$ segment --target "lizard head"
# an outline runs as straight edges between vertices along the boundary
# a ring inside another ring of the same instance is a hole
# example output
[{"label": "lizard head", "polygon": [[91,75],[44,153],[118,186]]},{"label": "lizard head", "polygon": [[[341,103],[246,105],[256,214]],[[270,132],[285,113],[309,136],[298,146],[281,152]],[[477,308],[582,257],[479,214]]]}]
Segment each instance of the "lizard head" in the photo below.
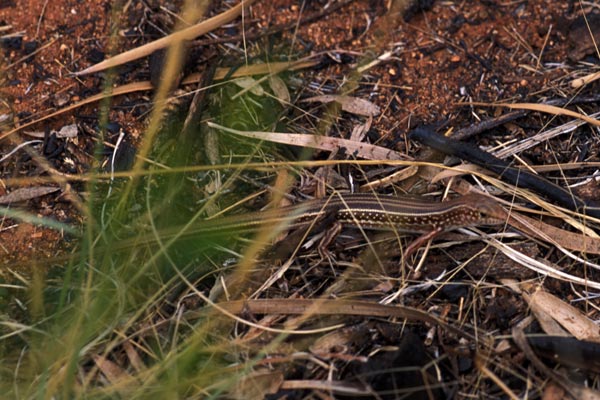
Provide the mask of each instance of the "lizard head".
[{"label": "lizard head", "polygon": [[460,198],[465,202],[470,205],[470,207],[475,214],[478,215],[478,219],[477,224],[486,225],[497,225],[506,223],[507,217],[507,212],[496,201],[489,197],[478,194],[468,194]]}]

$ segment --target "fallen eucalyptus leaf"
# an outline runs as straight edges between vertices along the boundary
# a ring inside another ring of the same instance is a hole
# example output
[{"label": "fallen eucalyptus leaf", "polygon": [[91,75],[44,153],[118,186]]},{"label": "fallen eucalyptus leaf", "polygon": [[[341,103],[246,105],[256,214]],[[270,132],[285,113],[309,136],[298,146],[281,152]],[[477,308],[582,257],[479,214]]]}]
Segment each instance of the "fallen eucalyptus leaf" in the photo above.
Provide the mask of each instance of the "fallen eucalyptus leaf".
[{"label": "fallen eucalyptus leaf", "polygon": [[264,96],[264,90],[262,87],[254,78],[247,76],[248,77],[243,77],[235,79],[231,81],[240,87],[249,91],[253,94],[259,96]]},{"label": "fallen eucalyptus leaf", "polygon": [[287,86],[283,80],[279,77],[274,75],[269,78],[269,84],[273,92],[279,101],[285,104],[289,104],[291,98]]},{"label": "fallen eucalyptus leaf", "polygon": [[39,187],[29,187],[16,189],[11,192],[0,197],[0,204],[9,204],[24,201],[43,196],[47,194],[55,192],[61,189],[57,187],[45,186],[41,186]]},{"label": "fallen eucalyptus leaf", "polygon": [[302,100],[304,102],[314,102],[329,103],[334,101],[340,104],[342,108],[342,110],[353,114],[365,116],[371,116],[371,117],[379,115],[381,111],[379,107],[370,101],[350,96],[340,95],[323,95],[309,98]]}]

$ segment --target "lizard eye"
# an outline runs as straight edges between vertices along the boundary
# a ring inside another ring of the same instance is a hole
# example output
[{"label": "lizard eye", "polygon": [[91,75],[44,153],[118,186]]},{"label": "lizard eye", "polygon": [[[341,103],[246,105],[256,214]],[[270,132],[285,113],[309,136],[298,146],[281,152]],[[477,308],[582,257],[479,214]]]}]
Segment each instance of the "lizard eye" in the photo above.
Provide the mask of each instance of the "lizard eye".
[{"label": "lizard eye", "polygon": [[478,206],[480,220],[490,224],[496,224],[502,222],[502,216],[500,213],[501,208],[495,203],[481,202]]}]

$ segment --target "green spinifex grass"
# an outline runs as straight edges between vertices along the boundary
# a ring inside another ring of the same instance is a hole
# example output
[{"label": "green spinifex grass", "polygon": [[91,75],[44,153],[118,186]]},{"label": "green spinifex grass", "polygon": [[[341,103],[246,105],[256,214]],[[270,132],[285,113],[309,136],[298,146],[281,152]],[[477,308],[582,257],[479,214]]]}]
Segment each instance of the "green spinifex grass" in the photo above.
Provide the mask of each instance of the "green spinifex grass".
[{"label": "green spinifex grass", "polygon": [[[194,290],[207,294],[224,271],[218,254],[211,250],[217,242],[221,248],[232,248],[230,235],[174,237],[163,233],[205,217],[204,210],[226,195],[233,199],[241,198],[248,185],[237,179],[245,171],[241,168],[215,171],[222,183],[215,194],[202,195],[197,173],[187,173],[186,168],[204,162],[196,155],[203,143],[197,138],[203,134],[200,124],[186,137],[181,136],[182,117],[151,123],[148,129],[157,133],[145,135],[140,157],[154,161],[152,165],[141,161],[133,167],[128,178],[91,181],[88,186],[85,221],[76,249],[67,261],[55,260],[47,275],[35,274],[7,291],[17,291],[25,306],[19,310],[7,310],[4,317],[1,344],[3,364],[1,374],[4,393],[11,397],[69,398],[78,397],[170,398],[176,396],[216,396],[227,390],[247,372],[261,350],[234,345],[231,336],[232,321],[208,307],[204,318],[188,322],[182,315],[185,301],[195,299],[194,294],[182,299],[182,294]],[[224,86],[213,95],[213,107],[206,107],[205,115],[225,125],[264,129],[276,119],[276,108],[270,99],[266,107],[261,98],[247,94],[228,104],[229,92],[240,90]],[[235,159],[254,161],[264,152],[253,143],[228,142],[220,137],[220,147],[227,154],[242,154]],[[239,262],[251,270],[255,253],[243,258]],[[152,236],[157,240],[136,245],[136,239]],[[124,241],[132,242],[131,246],[118,246]],[[177,168],[177,174],[168,168]]]}]

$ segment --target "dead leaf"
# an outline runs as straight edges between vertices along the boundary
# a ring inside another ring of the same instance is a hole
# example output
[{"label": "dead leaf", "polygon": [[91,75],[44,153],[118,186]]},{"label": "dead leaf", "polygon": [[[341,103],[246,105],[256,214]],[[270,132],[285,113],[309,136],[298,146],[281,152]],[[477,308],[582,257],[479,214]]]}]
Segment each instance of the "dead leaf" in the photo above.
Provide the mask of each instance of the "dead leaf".
[{"label": "dead leaf", "polygon": [[274,94],[281,103],[285,104],[289,104],[291,100],[290,94],[288,90],[287,86],[283,80],[278,76],[274,75],[269,77],[269,84]]},{"label": "dead leaf", "polygon": [[126,351],[127,357],[130,363],[137,372],[145,370],[146,368],[142,360],[140,355],[130,340],[128,339],[123,343],[123,347]]},{"label": "dead leaf", "polygon": [[77,125],[75,124],[71,124],[69,125],[63,126],[56,134],[57,138],[73,138],[77,137],[78,131]]},{"label": "dead leaf", "polygon": [[354,127],[350,136],[350,140],[358,142],[362,142],[371,127],[373,119],[370,116],[364,124],[359,124],[355,126]]},{"label": "dead leaf", "polygon": [[353,114],[365,116],[371,116],[371,117],[379,115],[381,111],[379,107],[370,101],[350,96],[340,95],[324,95],[308,98],[301,101],[305,102],[314,102],[329,103],[334,101],[340,104],[343,110]]},{"label": "dead leaf", "polygon": [[[539,290],[529,297],[529,303],[534,311],[542,312],[557,322],[563,327],[572,335],[579,340],[583,340],[600,343],[600,328],[591,320],[574,307],[549,293],[542,290]],[[545,333],[553,335],[557,333],[553,331]]]},{"label": "dead leaf", "polygon": [[391,185],[405,180],[413,176],[419,172],[419,167],[415,165],[402,168],[402,169],[388,175],[383,178],[375,180],[372,180],[368,183],[363,185],[359,187],[359,192],[371,192],[380,188],[385,187],[391,186]]},{"label": "dead leaf", "polygon": [[192,40],[199,36],[207,33],[231,21],[239,16],[248,7],[256,0],[244,0],[237,5],[226,11],[213,17],[152,42],[117,55],[74,74],[78,76],[97,72],[129,62],[143,57],[149,55],[155,51],[167,47],[173,43],[177,43],[188,40]]},{"label": "dead leaf", "polygon": [[93,358],[95,363],[98,368],[111,384],[130,377],[128,373],[115,363],[102,356],[95,355]]},{"label": "dead leaf", "polygon": [[312,353],[323,358],[329,358],[331,354],[336,354],[336,355],[348,353],[352,344],[368,336],[368,326],[348,326],[328,333],[316,339],[314,343],[308,348]]},{"label": "dead leaf", "polygon": [[57,187],[45,186],[41,186],[39,187],[29,187],[16,189],[11,192],[0,197],[0,204],[8,204],[20,202],[43,196],[47,194],[53,193],[61,189]]},{"label": "dead leaf", "polygon": [[258,81],[248,75],[247,77],[243,77],[232,80],[233,83],[257,96],[264,96],[264,90]]},{"label": "dead leaf", "polygon": [[284,380],[283,375],[281,371],[256,371],[240,378],[229,393],[230,397],[234,399],[247,400],[261,400],[265,398],[270,394],[274,394],[278,392]]},{"label": "dead leaf", "polygon": [[[52,131],[52,133],[55,133],[57,138],[72,138],[77,137],[78,130],[76,124],[67,125],[62,127],[59,131]],[[34,137],[42,139],[46,136],[45,132],[41,131],[25,131],[23,133],[31,137]]]}]

